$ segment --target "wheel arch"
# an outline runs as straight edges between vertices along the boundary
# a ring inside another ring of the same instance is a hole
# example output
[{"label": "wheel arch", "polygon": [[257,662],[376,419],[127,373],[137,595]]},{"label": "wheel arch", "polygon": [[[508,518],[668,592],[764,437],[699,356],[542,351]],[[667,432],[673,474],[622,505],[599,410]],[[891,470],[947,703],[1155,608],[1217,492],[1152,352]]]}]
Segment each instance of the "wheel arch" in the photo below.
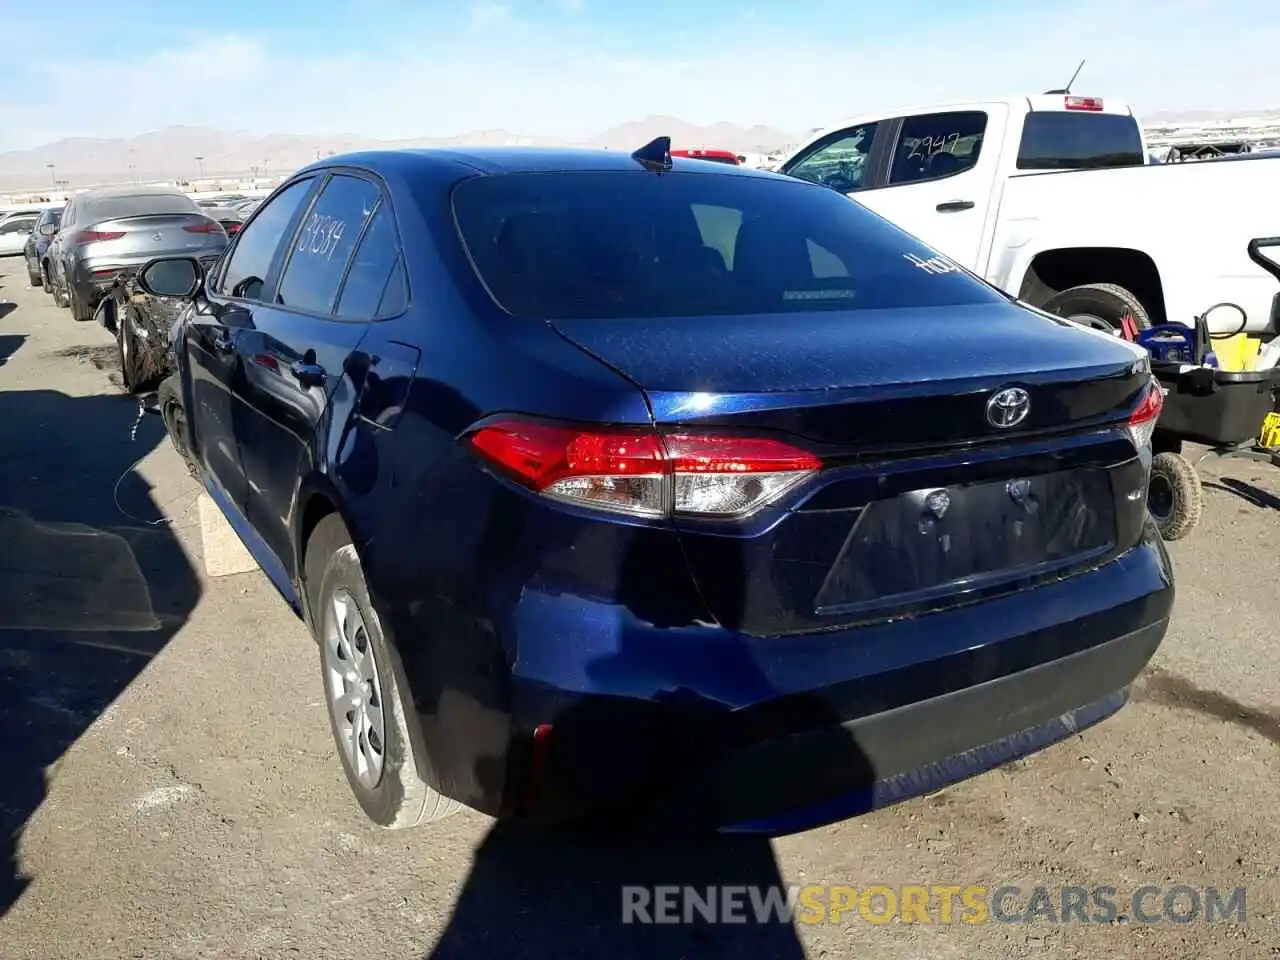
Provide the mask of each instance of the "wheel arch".
[{"label": "wheel arch", "polygon": [[342,508],[342,499],[332,481],[325,475],[317,471],[303,480],[299,487],[294,514],[293,559],[294,578],[305,622],[312,623],[306,586],[305,558],[308,541],[321,521],[331,515],[337,515],[350,534],[358,554],[363,553],[357,528],[348,512]]},{"label": "wheel arch", "polygon": [[1120,286],[1130,291],[1145,307],[1153,325],[1167,321],[1164,286],[1159,270],[1151,256],[1144,251],[1122,247],[1063,247],[1038,251],[1029,263],[1019,288],[1018,298],[1039,307],[1058,293],[1083,284],[1108,283]]}]

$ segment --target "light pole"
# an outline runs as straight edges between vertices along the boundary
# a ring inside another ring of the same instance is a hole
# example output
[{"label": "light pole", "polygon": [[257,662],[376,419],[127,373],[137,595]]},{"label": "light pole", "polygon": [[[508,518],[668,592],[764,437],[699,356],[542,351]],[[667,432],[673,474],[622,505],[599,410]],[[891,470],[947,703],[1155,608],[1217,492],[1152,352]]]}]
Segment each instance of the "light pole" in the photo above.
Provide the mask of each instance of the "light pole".
[{"label": "light pole", "polygon": [[200,174],[200,178],[203,180],[205,176],[204,163],[204,158],[202,155],[198,155],[194,158],[199,165]]},{"label": "light pole", "polygon": [[56,164],[50,162],[45,165],[50,171],[51,181],[55,186],[57,185],[56,170]]}]

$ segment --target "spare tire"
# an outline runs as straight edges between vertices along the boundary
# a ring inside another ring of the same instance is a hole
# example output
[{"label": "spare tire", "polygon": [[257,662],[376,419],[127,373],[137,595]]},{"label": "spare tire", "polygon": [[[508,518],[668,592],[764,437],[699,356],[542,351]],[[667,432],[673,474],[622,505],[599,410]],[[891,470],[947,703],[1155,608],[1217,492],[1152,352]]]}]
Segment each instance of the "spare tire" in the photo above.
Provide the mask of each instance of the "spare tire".
[{"label": "spare tire", "polygon": [[1146,309],[1135,295],[1121,286],[1107,283],[1095,283],[1072,287],[1057,294],[1041,305],[1041,309],[1104,331],[1123,335],[1123,320],[1127,314],[1139,331],[1152,328],[1151,319]]}]

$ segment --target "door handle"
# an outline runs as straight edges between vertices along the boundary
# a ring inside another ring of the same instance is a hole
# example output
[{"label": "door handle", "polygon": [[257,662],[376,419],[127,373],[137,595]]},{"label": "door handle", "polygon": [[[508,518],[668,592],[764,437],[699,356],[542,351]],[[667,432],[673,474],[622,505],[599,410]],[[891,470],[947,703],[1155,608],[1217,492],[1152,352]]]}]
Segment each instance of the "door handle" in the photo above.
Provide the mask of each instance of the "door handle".
[{"label": "door handle", "polygon": [[967,210],[975,207],[975,202],[970,200],[953,200],[937,204],[936,210],[940,212],[950,212]]},{"label": "door handle", "polygon": [[316,387],[323,386],[326,382],[327,374],[324,368],[318,364],[298,361],[292,364],[291,371],[302,386],[309,387]]}]

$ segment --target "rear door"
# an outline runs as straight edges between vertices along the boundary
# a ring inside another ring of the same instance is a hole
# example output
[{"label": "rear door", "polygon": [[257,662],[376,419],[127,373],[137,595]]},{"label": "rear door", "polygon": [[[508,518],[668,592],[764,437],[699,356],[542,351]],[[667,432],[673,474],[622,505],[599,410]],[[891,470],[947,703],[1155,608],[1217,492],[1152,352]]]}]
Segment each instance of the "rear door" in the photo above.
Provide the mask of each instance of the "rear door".
[{"label": "rear door", "polygon": [[236,339],[254,330],[257,316],[265,307],[264,300],[277,273],[298,218],[315,185],[315,178],[302,178],[282,189],[263,207],[239,236],[232,251],[208,283],[208,305],[193,311],[184,340],[190,382],[189,419],[196,447],[212,491],[228,515],[243,519],[248,501],[249,475],[243,463],[238,433],[245,418],[231,399],[246,375],[237,361]]},{"label": "rear door", "polygon": [[[356,305],[355,290],[364,272],[354,254],[367,228],[373,238],[385,230],[391,213],[384,203],[380,183],[359,172],[345,171],[329,175],[293,233],[279,281],[268,304],[255,310],[253,327],[243,331],[236,345],[243,376],[236,397],[247,413],[237,435],[248,474],[248,520],[290,574],[294,575],[292,520],[299,483],[323,457],[316,442],[329,434],[329,409],[336,409],[334,418],[344,422],[359,389],[349,371],[351,358],[372,321],[372,312]],[[339,306],[349,267],[352,271],[352,299]]]},{"label": "rear door", "polygon": [[894,129],[884,184],[859,193],[858,201],[920,238],[940,252],[969,269],[976,269],[984,258],[986,225],[992,206],[1001,152],[1001,136],[1007,120],[1008,107],[994,103],[979,109],[972,108],[903,117],[892,124]]}]

